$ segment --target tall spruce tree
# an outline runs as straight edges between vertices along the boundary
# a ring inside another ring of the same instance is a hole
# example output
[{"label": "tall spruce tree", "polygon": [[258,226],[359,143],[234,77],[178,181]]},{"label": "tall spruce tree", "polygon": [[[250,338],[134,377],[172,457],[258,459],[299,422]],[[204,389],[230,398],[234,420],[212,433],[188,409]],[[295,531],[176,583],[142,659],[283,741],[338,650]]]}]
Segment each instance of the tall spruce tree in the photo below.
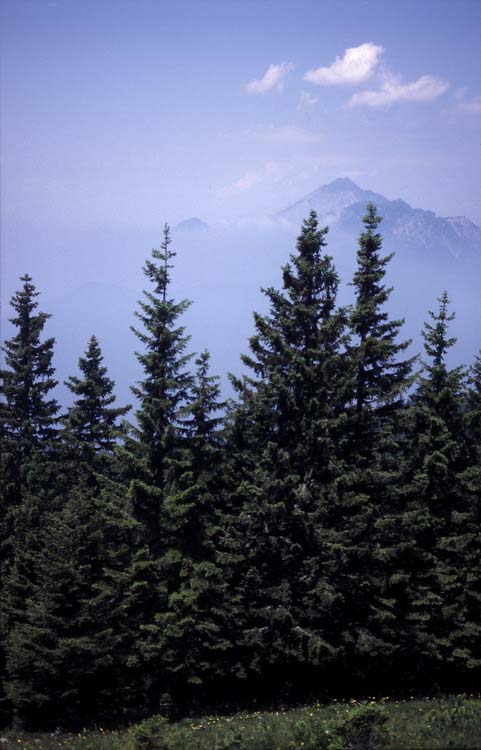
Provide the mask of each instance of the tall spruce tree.
[{"label": "tall spruce tree", "polygon": [[352,284],[356,293],[351,315],[351,326],[355,339],[351,351],[353,373],[352,392],[353,412],[352,425],[356,459],[361,469],[372,465],[372,450],[383,446],[379,443],[380,432],[385,425],[390,423],[393,414],[402,407],[406,391],[410,384],[414,358],[401,359],[401,355],[408,347],[411,341],[399,341],[398,337],[404,323],[403,319],[391,320],[385,307],[393,288],[384,284],[387,267],[394,254],[381,255],[382,238],[377,228],[382,220],[373,204],[368,204],[364,221],[364,229],[359,238],[359,247],[357,255],[357,267]]},{"label": "tall spruce tree", "polygon": [[192,356],[186,352],[188,337],[178,320],[191,304],[188,300],[174,301],[169,295],[171,262],[176,254],[169,249],[171,242],[169,228],[165,224],[163,241],[159,249],[153,249],[152,256],[144,265],[144,273],[152,285],[152,290],[146,291],[136,314],[143,327],[133,329],[144,347],[137,357],[144,370],[144,379],[131,389],[140,403],[136,412],[137,422],[124,454],[130,485],[129,493],[134,515],[141,525],[144,537],[134,559],[139,623],[139,635],[135,657],[139,673],[144,681],[146,701],[151,711],[159,710],[159,701],[170,701],[170,688],[166,675],[161,672],[162,654],[161,613],[168,612],[169,589],[168,576],[161,562],[169,545],[168,535],[171,529],[164,529],[165,503],[171,489],[185,469],[183,461],[185,442],[183,420],[192,384],[192,376],[186,368]]},{"label": "tall spruce tree", "polygon": [[414,358],[402,358],[410,342],[398,340],[404,320],[391,319],[386,307],[392,288],[386,286],[384,280],[392,254],[382,255],[382,238],[377,229],[382,219],[373,204],[368,204],[357,255],[357,267],[352,284],[355,294],[350,321],[353,338],[349,353],[350,389],[350,404],[346,414],[344,441],[344,473],[340,486],[341,497],[338,517],[345,531],[345,563],[339,583],[345,608],[346,664],[357,665],[358,675],[365,676],[370,669],[375,673],[380,671],[380,664],[387,665],[396,645],[394,601],[384,584],[390,573],[389,555],[385,548],[391,545],[385,534],[399,482],[399,422],[406,392],[412,381],[411,375]]},{"label": "tall spruce tree", "polygon": [[[20,278],[22,285],[10,301],[15,315],[9,320],[16,327],[16,334],[2,345],[6,366],[1,370],[0,407],[0,481],[2,488],[0,495],[0,596],[2,603],[0,622],[0,641],[4,641],[11,626],[13,614],[21,610],[29,593],[35,571],[33,550],[37,544],[36,537],[47,502],[52,501],[57,473],[55,464],[56,422],[58,406],[51,393],[56,384],[52,362],[54,338],[41,339],[49,314],[36,311],[38,294],[29,274]],[[16,559],[24,557],[25,573],[13,600],[7,593],[6,586]],[[2,654],[0,664],[4,674]]]},{"label": "tall spruce tree", "polygon": [[56,425],[58,405],[50,393],[56,385],[52,360],[54,339],[48,338],[42,341],[42,335],[45,324],[50,316],[42,312],[36,313],[38,293],[29,275],[21,276],[22,288],[12,297],[11,304],[15,314],[10,320],[17,330],[16,334],[4,343],[3,348],[6,367],[0,371],[1,381],[0,397],[1,477],[3,486],[1,515],[6,527],[2,534],[1,545],[10,536],[11,512],[27,490],[44,489],[46,474],[47,457],[52,455],[53,444],[57,435]]},{"label": "tall spruce tree", "polygon": [[140,457],[139,469],[142,479],[135,481],[132,487],[134,510],[139,520],[145,527],[151,551],[157,556],[161,549],[160,518],[164,487],[175,475],[182,435],[181,426],[181,416],[189,398],[192,376],[186,369],[192,355],[185,353],[189,337],[185,335],[185,328],[178,325],[178,319],[191,304],[188,300],[175,301],[168,297],[171,263],[176,254],[169,249],[171,242],[169,228],[165,224],[163,241],[160,249],[153,249],[152,256],[144,265],[144,273],[153,286],[152,291],[144,291],[145,299],[139,302],[140,310],[135,313],[144,329],[132,328],[145,349],[137,355],[146,377],[131,389],[140,404],[136,412],[137,426],[134,430],[136,445],[133,452]]},{"label": "tall spruce tree", "polygon": [[[249,668],[260,671],[267,679],[275,674],[286,676],[307,660],[321,662],[331,659],[336,648],[333,628],[329,630],[330,605],[334,602],[332,571],[321,557],[332,555],[333,543],[320,529],[320,518],[330,515],[337,477],[337,432],[343,397],[344,368],[342,349],[345,342],[346,311],[335,307],[339,281],[330,256],[324,253],[326,229],[319,229],[316,213],[312,211],[297,240],[297,250],[283,270],[283,290],[266,289],[271,312],[267,315],[254,314],[256,331],[250,342],[251,354],[243,356],[244,363],[253,373],[242,381],[233,380],[240,394],[240,406],[235,410],[231,433],[234,482],[231,502],[239,544],[245,555],[245,562],[237,567],[236,596],[239,623],[249,611],[249,620],[243,624],[243,658]],[[235,560],[235,544],[230,551]]]},{"label": "tall spruce tree", "polygon": [[17,333],[3,344],[6,368],[1,371],[2,381],[2,430],[15,441],[22,458],[30,456],[35,448],[45,448],[55,435],[58,404],[49,394],[56,384],[52,362],[54,339],[50,337],[42,342],[41,337],[46,322],[50,316],[44,312],[34,313],[39,303],[35,300],[39,295],[28,274],[20,278],[23,283],[22,288],[13,296],[11,303],[16,314],[9,320],[17,329]]},{"label": "tall spruce tree", "polygon": [[430,313],[431,322],[426,322],[423,333],[426,357],[408,415],[407,428],[407,452],[405,484],[407,495],[404,511],[398,519],[401,555],[398,561],[398,628],[402,667],[419,680],[442,679],[442,672],[449,675],[450,667],[463,668],[469,656],[462,643],[465,618],[462,570],[465,562],[458,556],[463,504],[460,496],[458,476],[464,468],[466,458],[462,406],[464,371],[460,366],[449,370],[446,360],[447,353],[457,340],[448,335],[449,324],[455,316],[448,312],[449,300],[446,291],[439,300],[439,311]]}]

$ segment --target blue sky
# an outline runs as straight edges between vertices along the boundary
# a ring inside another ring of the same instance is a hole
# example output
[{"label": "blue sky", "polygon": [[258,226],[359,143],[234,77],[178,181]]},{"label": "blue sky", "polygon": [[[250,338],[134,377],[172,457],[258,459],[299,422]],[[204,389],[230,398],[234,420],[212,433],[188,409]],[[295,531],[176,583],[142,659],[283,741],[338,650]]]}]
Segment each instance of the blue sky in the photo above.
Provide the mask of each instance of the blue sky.
[{"label": "blue sky", "polygon": [[2,0],[2,221],[52,229],[149,227],[195,215],[213,223],[268,215],[334,178],[347,175],[363,186],[444,215],[464,214],[481,225],[481,54],[481,2],[477,0],[257,0],[201,0],[173,3],[160,0]]}]

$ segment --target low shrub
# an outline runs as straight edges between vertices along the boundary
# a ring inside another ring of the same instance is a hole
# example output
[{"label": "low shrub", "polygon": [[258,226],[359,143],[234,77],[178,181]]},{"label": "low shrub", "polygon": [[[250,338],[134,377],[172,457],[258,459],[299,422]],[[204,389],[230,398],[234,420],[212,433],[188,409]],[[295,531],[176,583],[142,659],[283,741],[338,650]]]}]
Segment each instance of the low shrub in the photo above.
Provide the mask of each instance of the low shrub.
[{"label": "low shrub", "polygon": [[129,729],[125,738],[122,742],[122,750],[171,750],[171,744],[169,740],[170,731],[168,722],[166,718],[158,715],[154,715]]},{"label": "low shrub", "polygon": [[299,747],[303,750],[331,750],[331,745],[334,738],[333,732],[334,728],[333,722],[327,722],[319,717],[301,718],[293,725],[293,732],[295,747]]},{"label": "low shrub", "polygon": [[387,721],[387,717],[384,709],[380,707],[376,706],[363,705],[356,708],[352,711],[348,718],[343,721],[335,730],[336,735],[342,740],[342,744],[329,746],[329,750],[383,750],[386,746],[388,738],[385,726]]}]

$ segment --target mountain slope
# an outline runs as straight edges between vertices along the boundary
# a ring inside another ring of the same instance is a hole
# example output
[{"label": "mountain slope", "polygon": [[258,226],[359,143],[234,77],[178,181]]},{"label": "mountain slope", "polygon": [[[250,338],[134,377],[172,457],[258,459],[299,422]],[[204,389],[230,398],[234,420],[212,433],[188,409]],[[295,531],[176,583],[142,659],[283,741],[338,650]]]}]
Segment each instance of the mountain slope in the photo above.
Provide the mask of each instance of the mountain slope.
[{"label": "mountain slope", "polygon": [[380,194],[361,188],[348,178],[340,178],[312,192],[291,206],[278,213],[275,218],[282,223],[298,225],[311,209],[317,210],[321,225],[329,225],[334,231],[352,235],[358,231],[368,202],[373,202],[383,217],[382,233],[387,243],[396,249],[418,255],[431,255],[442,259],[453,257],[459,260],[474,256],[481,256],[481,228],[464,217],[440,217],[431,211],[414,208],[402,200],[390,200]]}]

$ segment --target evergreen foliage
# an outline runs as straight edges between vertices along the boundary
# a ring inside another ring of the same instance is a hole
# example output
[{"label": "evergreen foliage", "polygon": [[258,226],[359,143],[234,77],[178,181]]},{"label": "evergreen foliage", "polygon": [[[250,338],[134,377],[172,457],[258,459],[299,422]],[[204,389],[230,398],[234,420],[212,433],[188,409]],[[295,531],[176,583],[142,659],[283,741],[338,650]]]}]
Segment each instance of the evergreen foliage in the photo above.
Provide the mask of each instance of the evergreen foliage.
[{"label": "evergreen foliage", "polygon": [[115,397],[113,393],[114,382],[107,376],[107,368],[102,364],[103,358],[98,340],[93,334],[89,341],[85,356],[79,359],[79,368],[83,377],[71,376],[65,383],[76,399],[68,411],[64,421],[64,437],[81,464],[100,471],[105,471],[122,432],[118,424],[118,419],[127,413],[131,407],[114,407]]},{"label": "evergreen foliage", "polygon": [[75,489],[59,512],[49,514],[36,531],[35,540],[27,537],[19,550],[6,588],[11,608],[18,600],[24,577],[30,575],[33,566],[35,573],[27,601],[10,614],[11,625],[6,640],[7,662],[7,694],[15,710],[15,719],[18,724],[37,725],[68,723],[73,726],[80,726],[94,716],[99,720],[111,720],[115,716],[123,718],[133,697],[129,678],[128,657],[135,636],[129,616],[129,598],[132,548],[135,540],[135,524],[128,511],[127,500],[112,493],[96,492],[84,484]]},{"label": "evergreen foliage", "polygon": [[[35,534],[39,521],[48,501],[52,499],[51,485],[54,472],[58,405],[50,393],[56,384],[52,362],[54,338],[42,339],[43,330],[50,315],[36,311],[38,294],[29,274],[20,278],[22,285],[10,302],[15,314],[10,320],[17,332],[2,345],[6,367],[1,370],[0,412],[0,597],[2,604],[0,615],[0,683],[4,682],[6,653],[6,638],[12,623],[12,616],[23,609],[30,593],[35,569],[32,563],[33,551],[37,545]],[[18,580],[16,600],[10,602],[7,583],[16,564],[19,546],[19,537],[29,542],[25,554],[31,559],[28,569]],[[0,698],[5,701],[2,685],[0,684]]]},{"label": "evergreen foliage", "polygon": [[462,645],[468,648],[467,666],[471,670],[478,670],[481,666],[481,355],[478,354],[469,372],[468,382],[469,386],[464,405],[465,413],[466,456],[465,467],[458,476],[460,501],[460,508],[455,516],[457,531],[456,545],[458,572],[462,577],[462,587],[465,605],[464,622],[460,633]]},{"label": "evergreen foliage", "polygon": [[[165,224],[162,246],[152,251],[152,258],[145,263],[144,273],[152,285],[152,290],[143,292],[145,299],[139,303],[140,309],[136,314],[142,325],[142,330],[133,329],[145,348],[137,356],[146,376],[132,390],[139,402],[137,421],[125,458],[130,476],[130,496],[135,518],[140,522],[143,533],[143,547],[137,562],[141,577],[136,586],[144,589],[138,602],[140,635],[137,646],[137,661],[145,682],[145,698],[151,710],[159,710],[159,702],[170,707],[173,675],[182,670],[176,643],[182,641],[178,620],[171,628],[171,609],[174,604],[180,605],[179,589],[189,567],[185,557],[196,533],[192,481],[192,473],[188,417],[194,378],[186,368],[193,355],[185,353],[189,339],[178,320],[190,304],[186,299],[177,302],[169,297],[170,273],[175,253],[169,249],[171,243],[169,229]],[[204,403],[204,411],[207,418],[209,405]],[[187,680],[194,678],[188,673]]]},{"label": "evergreen foliage", "polygon": [[26,275],[20,279],[23,283],[22,288],[13,296],[11,303],[16,314],[9,320],[17,329],[17,333],[3,345],[7,368],[2,370],[2,428],[7,436],[16,442],[22,458],[30,455],[35,448],[42,449],[49,445],[55,435],[56,419],[58,408],[57,402],[49,394],[56,384],[52,362],[54,339],[49,338],[41,342],[41,336],[46,322],[50,316],[44,312],[34,313],[39,303],[35,300],[38,294],[30,276]]},{"label": "evergreen foliage", "polygon": [[142,329],[133,329],[145,349],[136,355],[145,373],[145,378],[131,389],[140,404],[136,412],[137,426],[133,429],[134,439],[130,444],[135,461],[134,482],[131,488],[132,500],[136,516],[143,525],[150,549],[155,556],[160,553],[162,537],[160,523],[163,493],[168,482],[172,482],[180,468],[180,446],[182,439],[181,423],[183,411],[188,401],[193,376],[185,369],[192,356],[186,353],[188,339],[184,327],[178,325],[178,318],[186,311],[190,304],[186,299],[176,302],[168,297],[171,263],[176,254],[168,248],[171,243],[169,229],[165,224],[163,241],[160,249],[153,249],[152,256],[144,265],[144,273],[152,285],[152,290],[143,292],[145,299],[139,302],[140,311],[136,311],[136,315],[142,325]]},{"label": "evergreen foliage", "polygon": [[283,673],[302,661],[329,659],[335,654],[335,627],[329,611],[335,601],[330,568],[333,541],[321,523],[321,518],[328,519],[336,480],[336,435],[343,402],[344,363],[342,348],[345,338],[346,312],[335,307],[339,281],[330,256],[324,253],[326,229],[319,229],[316,214],[312,211],[297,241],[297,253],[283,269],[283,290],[265,289],[270,305],[270,315],[255,314],[256,333],[250,340],[251,355],[243,355],[243,362],[253,373],[242,381],[233,379],[240,396],[240,406],[234,415],[233,436],[246,447],[237,458],[235,481],[243,480],[233,491],[241,496],[233,500],[234,513],[239,506],[237,531],[245,558],[240,569],[243,578],[236,586],[242,593],[241,608],[250,615],[243,634],[252,669],[266,674],[272,664]]},{"label": "evergreen foliage", "polygon": [[295,700],[305,691],[373,693],[437,685],[464,690],[476,685],[481,669],[481,353],[469,371],[449,365],[451,316],[446,292],[423,329],[425,358],[417,375],[402,332],[403,320],[391,319],[386,278],[392,254],[383,255],[377,208],[369,204],[360,236],[351,307],[340,307],[337,300],[340,281],[314,211],[303,223],[295,251],[282,270],[282,287],[262,290],[270,306],[266,314],[257,313],[242,376],[231,378],[236,396],[225,404],[207,352],[189,353],[189,338],[181,319],[191,302],[172,298],[171,277],[174,256],[168,228],[143,269],[149,284],[137,311],[142,379],[131,388],[137,402],[134,425],[121,422],[129,408],[117,406],[98,340],[92,335],[76,374],[65,381],[74,401],[61,418],[54,397],[53,338],[42,338],[48,315],[37,311],[37,292],[28,274],[12,300],[15,335],[5,343],[0,396],[0,672],[0,711],[17,724],[53,726],[177,714],[215,704],[289,691]]},{"label": "evergreen foliage", "polygon": [[224,572],[219,561],[218,551],[222,520],[220,493],[222,486],[222,440],[220,430],[222,420],[219,414],[221,407],[218,379],[209,374],[209,354],[205,350],[195,361],[196,367],[189,402],[182,415],[183,444],[178,477],[170,483],[164,497],[161,517],[164,545],[159,565],[168,594],[168,607],[159,617],[163,669],[168,675],[173,697],[178,701],[195,698],[223,674],[225,660],[223,653],[229,646],[224,634]]},{"label": "evergreen foliage", "polygon": [[355,297],[350,316],[350,327],[353,336],[348,346],[348,374],[347,401],[343,432],[343,451],[344,471],[339,486],[339,502],[336,511],[339,526],[343,529],[344,562],[337,590],[342,598],[344,623],[350,625],[344,632],[347,663],[356,663],[360,675],[375,674],[388,667],[397,642],[393,609],[394,601],[386,582],[391,574],[389,525],[400,479],[400,462],[402,451],[399,444],[400,430],[399,420],[407,391],[412,382],[411,374],[414,358],[402,358],[411,341],[400,341],[399,336],[404,320],[391,320],[386,308],[392,289],[385,284],[386,269],[394,254],[382,255],[382,238],[378,230],[381,219],[373,204],[368,204],[357,254],[357,268],[352,281]]},{"label": "evergreen foliage", "polygon": [[405,485],[406,503],[399,519],[402,535],[399,541],[402,557],[398,564],[398,575],[402,576],[403,594],[397,601],[403,603],[403,610],[400,614],[403,625],[402,648],[404,667],[416,674],[416,670],[431,674],[458,660],[463,667],[469,658],[469,652],[459,643],[464,626],[463,585],[459,567],[462,559],[463,545],[457,537],[462,523],[463,502],[457,477],[465,466],[464,425],[462,404],[464,372],[462,367],[448,368],[445,355],[457,340],[448,336],[448,327],[454,316],[448,313],[449,300],[446,291],[440,299],[438,313],[430,312],[430,321],[425,324],[423,333],[426,358],[407,416],[407,451]]},{"label": "evergreen foliage", "polygon": [[0,397],[0,428],[1,448],[0,477],[2,488],[0,511],[1,524],[0,549],[0,572],[5,575],[8,562],[12,557],[11,548],[15,510],[26,492],[36,489],[44,490],[53,451],[56,442],[58,404],[50,394],[56,384],[52,362],[54,338],[41,339],[43,330],[49,315],[42,312],[36,313],[38,294],[29,275],[21,276],[22,287],[10,300],[15,314],[9,321],[16,327],[16,334],[10,339],[5,341],[2,347],[6,367],[0,371],[1,382]]}]

